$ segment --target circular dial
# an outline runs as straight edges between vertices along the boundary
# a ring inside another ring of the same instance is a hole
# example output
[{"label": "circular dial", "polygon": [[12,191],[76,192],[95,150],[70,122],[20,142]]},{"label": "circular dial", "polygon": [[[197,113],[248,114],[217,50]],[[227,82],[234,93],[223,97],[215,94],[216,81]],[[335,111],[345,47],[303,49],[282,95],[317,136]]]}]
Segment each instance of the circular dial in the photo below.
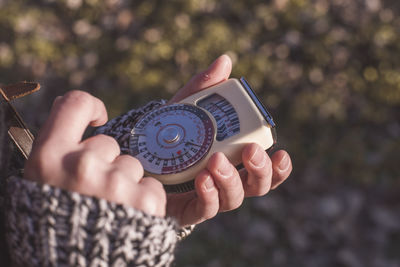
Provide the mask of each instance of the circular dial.
[{"label": "circular dial", "polygon": [[130,142],[129,146],[131,155],[135,156],[142,164],[145,170],[150,173],[157,174],[168,174],[180,172],[193,165],[204,157],[211,147],[215,134],[213,122],[204,110],[193,105],[183,104],[175,104],[161,107],[145,115],[137,123],[131,132]]}]

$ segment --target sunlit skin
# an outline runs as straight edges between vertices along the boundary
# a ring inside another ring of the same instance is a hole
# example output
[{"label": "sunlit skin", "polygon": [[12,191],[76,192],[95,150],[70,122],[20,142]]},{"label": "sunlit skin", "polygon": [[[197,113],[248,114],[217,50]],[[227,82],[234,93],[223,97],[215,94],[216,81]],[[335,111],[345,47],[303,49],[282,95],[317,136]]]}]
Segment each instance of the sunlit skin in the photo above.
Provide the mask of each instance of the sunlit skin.
[{"label": "sunlit skin", "polygon": [[[292,169],[290,157],[286,151],[281,150],[274,153],[271,157],[257,144],[249,144],[242,150],[243,169],[239,171],[228,161],[224,154],[219,152],[212,155],[205,169],[196,176],[195,183],[195,191],[181,194],[172,194],[167,196],[160,182],[150,177],[144,177],[143,168],[137,159],[128,155],[121,155],[117,142],[109,136],[98,135],[82,140],[83,133],[88,126],[100,126],[106,124],[108,117],[103,102],[87,93],[80,91],[71,91],[65,95],[56,98],[48,118],[35,141],[31,155],[25,166],[25,178],[83,194],[97,197],[136,208],[152,215],[161,216],[174,216],[181,226],[200,223],[215,216],[219,212],[227,211],[239,208],[245,197],[262,196],[282,183],[289,175]],[[188,84],[178,91],[168,103],[174,103],[192,94],[228,79],[233,65],[228,56],[224,55],[216,59],[207,70],[193,77]]]},{"label": "sunlit skin", "polygon": [[[292,170],[292,166],[289,154],[286,151],[280,150],[274,153],[271,157],[257,144],[249,144],[242,150],[242,158],[245,169],[238,171],[227,159],[223,153],[215,153],[210,159],[205,170],[198,174],[195,180],[195,192],[190,192],[182,194],[171,194],[167,196],[167,214],[176,217],[181,225],[199,224],[203,221],[214,217],[217,213],[232,210],[240,207],[245,197],[262,196],[278,186],[288,177]],[[211,64],[207,70],[195,76],[181,89],[174,96],[168,103],[177,102],[190,95],[200,91],[219,83],[229,78],[232,68],[232,62],[228,56],[222,55]]]}]

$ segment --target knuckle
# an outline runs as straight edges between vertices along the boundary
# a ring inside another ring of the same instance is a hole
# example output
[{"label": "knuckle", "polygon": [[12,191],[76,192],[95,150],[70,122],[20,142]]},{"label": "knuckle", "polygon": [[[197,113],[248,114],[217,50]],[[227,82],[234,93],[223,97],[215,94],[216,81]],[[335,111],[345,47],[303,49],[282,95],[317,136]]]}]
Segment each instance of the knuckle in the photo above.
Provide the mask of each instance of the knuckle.
[{"label": "knuckle", "polygon": [[206,71],[205,71],[203,72],[202,72],[196,75],[196,79],[195,77],[196,82],[203,83],[209,81],[211,78],[211,74]]},{"label": "knuckle", "polygon": [[97,135],[93,138],[100,138],[102,142],[106,143],[110,146],[115,150],[120,152],[120,147],[117,141],[112,137],[104,134],[100,134],[98,135]]},{"label": "knuckle", "polygon": [[203,220],[208,220],[213,218],[217,215],[218,211],[218,208],[214,208],[216,209],[207,210],[203,212],[203,217],[202,215]]},{"label": "knuckle", "polygon": [[251,179],[257,181],[250,184],[247,184],[246,191],[246,196],[262,196],[268,193],[271,187],[271,179],[267,177],[253,177],[252,175]]},{"label": "knuckle", "polygon": [[161,198],[166,200],[166,196],[162,183],[156,179],[151,177],[147,177],[144,179],[147,179],[147,183],[150,184],[149,187],[154,194],[155,195],[161,197]]},{"label": "knuckle", "polygon": [[104,139],[104,141],[106,141],[112,144],[118,145],[117,141],[112,137],[108,135],[104,134],[100,134],[96,135],[96,137]]},{"label": "knuckle", "polygon": [[124,175],[122,171],[116,168],[112,168],[109,172],[108,171],[107,178],[112,180],[113,181],[117,181],[115,182],[113,183],[115,184],[119,184],[117,183],[120,179],[124,178]]},{"label": "knuckle", "polygon": [[240,190],[243,188],[242,181],[237,171],[234,168],[234,170],[230,176],[226,177],[221,177],[221,176],[217,174],[218,175],[213,174],[216,179],[217,183],[222,189],[222,190],[226,192],[226,194],[230,195],[232,194],[239,195]]},{"label": "knuckle", "polygon": [[[144,168],[142,164],[137,158],[127,155],[126,156],[126,157],[130,157],[130,158],[132,161],[132,165],[133,165],[135,169],[137,174],[141,174],[140,175],[142,178],[144,173]],[[159,183],[160,187],[162,187],[161,183]]]},{"label": "knuckle", "polygon": [[75,176],[75,180],[79,183],[83,183],[90,178],[93,164],[95,159],[95,155],[90,151],[86,150],[82,152],[77,156],[77,157],[74,169]]},{"label": "knuckle", "polygon": [[81,99],[85,99],[93,97],[88,93],[84,91],[78,90],[72,90],[68,92],[64,95],[65,100],[66,99],[70,98],[73,99],[77,99],[75,98]]},{"label": "knuckle", "polygon": [[159,213],[161,210],[165,209],[167,201],[166,195],[162,185],[159,181],[153,178],[143,178],[146,179],[146,186],[145,190],[142,190],[142,194],[138,200],[138,204],[142,210],[153,214]]},{"label": "knuckle", "polygon": [[249,191],[248,189],[248,194],[250,194],[252,196],[263,196],[268,193],[269,189],[268,187],[252,187]]},{"label": "knuckle", "polygon": [[127,185],[123,175],[122,172],[116,169],[112,169],[107,173],[106,182],[106,188],[107,196],[108,194],[110,200],[115,201],[120,201],[124,203],[125,204],[130,204],[128,200],[125,199],[129,199],[127,195],[123,193],[127,190],[126,185]]},{"label": "knuckle", "polygon": [[256,192],[256,196],[263,196],[265,195],[269,192],[270,186],[267,187],[266,185],[265,187],[261,188]]},{"label": "knuckle", "polygon": [[[134,172],[130,172],[132,173],[132,177],[142,178],[144,173],[144,169],[142,164],[141,163],[137,158],[133,157],[130,155],[122,155],[118,157],[120,157],[128,161],[129,168],[136,170]],[[152,179],[154,178],[150,178],[148,179]],[[156,181],[158,182],[157,179]]]},{"label": "knuckle", "polygon": [[240,207],[241,206],[243,202],[244,194],[241,194],[241,197],[236,201],[235,202],[232,206],[232,209],[236,209]]},{"label": "knuckle", "polygon": [[268,166],[268,164],[266,167],[260,170],[253,170],[249,169],[249,173],[253,181],[254,179],[255,183],[256,184],[264,184],[271,180],[273,175],[273,171],[272,166]]},{"label": "knuckle", "polygon": [[73,104],[80,107],[81,106],[86,106],[91,104],[94,98],[93,96],[86,92],[77,90],[72,90],[65,94],[63,98],[64,102]]},{"label": "knuckle", "polygon": [[224,201],[220,204],[221,208],[221,211],[228,211],[236,209],[240,207],[243,201],[243,195],[240,197],[239,197],[231,199]]},{"label": "knuckle", "polygon": [[145,192],[147,193],[143,193],[137,204],[139,209],[147,213],[154,214],[156,214],[158,209],[159,209],[159,205],[164,205],[164,203],[160,202],[158,198],[149,192]]}]

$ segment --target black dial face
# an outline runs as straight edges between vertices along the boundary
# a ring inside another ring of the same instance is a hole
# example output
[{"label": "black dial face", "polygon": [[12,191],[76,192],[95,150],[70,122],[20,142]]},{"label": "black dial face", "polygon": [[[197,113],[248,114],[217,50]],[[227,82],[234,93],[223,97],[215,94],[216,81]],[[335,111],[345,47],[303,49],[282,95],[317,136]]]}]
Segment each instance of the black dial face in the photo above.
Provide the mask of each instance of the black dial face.
[{"label": "black dial face", "polygon": [[213,142],[215,134],[213,123],[211,119],[206,112],[196,106],[184,104],[174,104],[161,107],[149,113],[142,117],[131,131],[130,144],[130,153],[140,161],[147,172],[157,174],[168,174],[180,172],[190,167],[203,158],[209,150]]}]

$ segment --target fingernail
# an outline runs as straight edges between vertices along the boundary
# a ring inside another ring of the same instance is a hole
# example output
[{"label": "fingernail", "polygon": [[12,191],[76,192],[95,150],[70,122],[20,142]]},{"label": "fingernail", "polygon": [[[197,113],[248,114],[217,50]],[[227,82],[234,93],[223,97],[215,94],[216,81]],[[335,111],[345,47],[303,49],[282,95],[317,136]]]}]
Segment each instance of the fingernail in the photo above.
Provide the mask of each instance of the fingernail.
[{"label": "fingernail", "polygon": [[265,152],[258,147],[257,146],[256,150],[252,156],[250,160],[250,161],[255,167],[260,168],[264,166],[266,161],[265,160]]},{"label": "fingernail", "polygon": [[218,169],[218,173],[219,172],[221,176],[230,177],[232,175],[233,171],[233,169],[230,163],[226,157],[224,155],[223,158]]},{"label": "fingernail", "polygon": [[284,171],[286,171],[289,167],[290,163],[290,159],[288,155],[286,153],[280,162],[278,166],[279,170]]},{"label": "fingernail", "polygon": [[205,181],[204,183],[204,187],[206,191],[210,191],[211,190],[215,187],[214,184],[213,179],[209,176],[208,176]]}]

